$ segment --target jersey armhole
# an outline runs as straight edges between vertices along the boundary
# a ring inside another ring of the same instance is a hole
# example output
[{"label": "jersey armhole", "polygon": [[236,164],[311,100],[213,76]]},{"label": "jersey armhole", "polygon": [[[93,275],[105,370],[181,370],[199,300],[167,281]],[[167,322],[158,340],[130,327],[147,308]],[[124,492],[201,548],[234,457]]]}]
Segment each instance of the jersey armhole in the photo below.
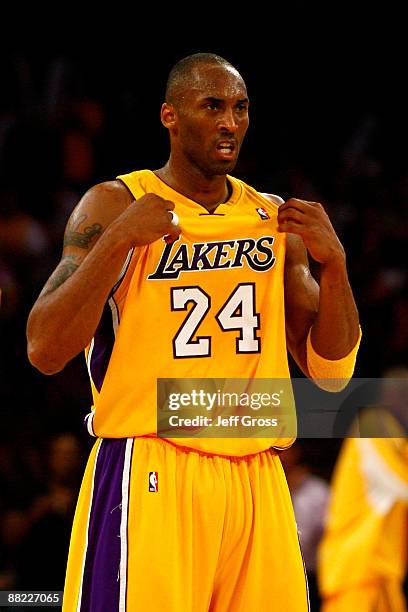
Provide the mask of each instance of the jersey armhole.
[{"label": "jersey armhole", "polygon": [[130,196],[131,196],[132,200],[134,200],[136,199],[134,195],[131,190],[127,184],[123,179],[118,176],[115,180],[116,180],[122,184],[126,189]]},{"label": "jersey armhole", "polygon": [[284,203],[284,199],[278,195],[274,194],[266,193],[259,193],[260,197],[261,196],[269,202],[276,206],[278,209],[280,205]]},{"label": "jersey armhole", "polygon": [[130,266],[130,263],[135,250],[135,248],[130,249],[120,272],[118,278],[109,295],[109,298],[114,296],[118,296],[118,292],[120,288]]},{"label": "jersey armhole", "polygon": [[[128,272],[133,269],[139,257],[141,249],[134,247],[129,250],[117,280],[110,292],[108,299],[113,298],[119,308],[127,293],[131,274]],[[139,189],[137,184],[130,186],[125,178],[128,178],[136,173],[132,173],[129,175],[120,175],[116,177],[116,180],[120,182],[126,189],[132,199],[130,205],[145,193],[140,194],[138,193]]]}]

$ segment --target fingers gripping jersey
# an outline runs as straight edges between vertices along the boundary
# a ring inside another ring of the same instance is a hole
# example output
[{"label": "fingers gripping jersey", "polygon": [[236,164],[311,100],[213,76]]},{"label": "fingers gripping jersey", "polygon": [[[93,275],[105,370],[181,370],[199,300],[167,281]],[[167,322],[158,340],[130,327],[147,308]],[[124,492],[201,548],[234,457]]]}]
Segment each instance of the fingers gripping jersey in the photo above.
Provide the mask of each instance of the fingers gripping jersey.
[{"label": "fingers gripping jersey", "polygon": [[[277,206],[240,180],[228,176],[232,189],[232,196],[211,214],[202,206],[170,188],[151,171],[143,169],[120,177],[137,200],[149,191],[174,202],[182,231],[178,240],[168,245],[162,238],[149,245],[134,249],[127,258],[121,276],[106,306],[94,338],[86,352],[95,405],[88,427],[99,437],[130,437],[156,434],[157,378],[289,378],[285,335],[284,284],[285,235],[277,232]],[[229,455],[244,455],[261,451],[271,446],[284,447],[293,442],[293,426],[290,434],[278,428],[271,438],[218,439],[196,438],[172,439],[174,443],[208,452]]]}]

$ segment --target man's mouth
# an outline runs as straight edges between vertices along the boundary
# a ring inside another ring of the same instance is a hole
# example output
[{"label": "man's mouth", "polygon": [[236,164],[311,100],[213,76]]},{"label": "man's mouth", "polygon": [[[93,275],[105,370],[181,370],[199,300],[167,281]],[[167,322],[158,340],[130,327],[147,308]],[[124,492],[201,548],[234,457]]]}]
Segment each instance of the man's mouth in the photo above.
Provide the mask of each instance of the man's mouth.
[{"label": "man's mouth", "polygon": [[221,140],[217,143],[216,147],[217,151],[219,154],[219,156],[229,158],[233,157],[235,153],[237,146],[235,141],[227,140]]},{"label": "man's mouth", "polygon": [[222,140],[217,143],[217,149],[223,152],[231,152],[235,150],[236,146],[236,145],[235,141],[226,140]]}]

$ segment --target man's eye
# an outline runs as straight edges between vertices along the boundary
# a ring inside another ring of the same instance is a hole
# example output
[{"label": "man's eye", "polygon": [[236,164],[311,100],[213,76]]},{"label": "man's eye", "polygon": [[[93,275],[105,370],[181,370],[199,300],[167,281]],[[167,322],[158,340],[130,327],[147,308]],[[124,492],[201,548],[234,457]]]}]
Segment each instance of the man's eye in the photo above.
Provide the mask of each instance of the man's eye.
[{"label": "man's eye", "polygon": [[210,110],[214,110],[218,109],[219,106],[218,103],[214,102],[211,102],[206,104],[206,108]]},{"label": "man's eye", "polygon": [[247,105],[243,103],[244,104],[238,104],[237,106],[237,110],[242,112],[247,111],[248,107]]}]

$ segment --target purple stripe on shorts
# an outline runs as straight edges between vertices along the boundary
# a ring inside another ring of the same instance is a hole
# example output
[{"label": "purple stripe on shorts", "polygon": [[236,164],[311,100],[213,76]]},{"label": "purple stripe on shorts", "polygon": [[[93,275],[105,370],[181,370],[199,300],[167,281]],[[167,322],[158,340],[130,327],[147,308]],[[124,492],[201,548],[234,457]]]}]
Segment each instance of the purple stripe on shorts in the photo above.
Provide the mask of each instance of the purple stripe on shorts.
[{"label": "purple stripe on shorts", "polygon": [[88,547],[86,552],[80,612],[117,612],[119,605],[119,573],[121,546],[120,534],[122,491],[122,480],[127,439],[103,439],[99,450],[94,479],[94,490],[88,532]]},{"label": "purple stripe on shorts", "polygon": [[90,370],[93,382],[98,392],[100,392],[109,363],[112,352],[115,339],[115,335],[113,325],[112,312],[108,301],[105,305],[101,318],[94,336],[94,344],[91,356],[90,365]]}]

